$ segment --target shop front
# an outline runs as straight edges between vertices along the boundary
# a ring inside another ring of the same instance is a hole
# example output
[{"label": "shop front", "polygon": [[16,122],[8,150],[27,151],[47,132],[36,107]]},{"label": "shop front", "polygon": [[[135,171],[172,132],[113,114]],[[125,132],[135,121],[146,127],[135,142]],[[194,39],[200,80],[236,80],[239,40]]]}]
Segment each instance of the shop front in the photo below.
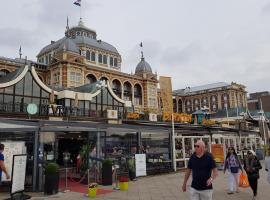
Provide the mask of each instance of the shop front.
[{"label": "shop front", "polygon": [[256,149],[261,147],[262,142],[261,138],[257,132],[242,131],[240,132],[236,130],[226,130],[218,129],[220,130],[214,129],[212,130],[208,129],[204,131],[198,128],[197,131],[184,130],[180,130],[176,131],[175,138],[175,163],[177,169],[186,168],[188,164],[189,159],[194,152],[194,145],[198,140],[202,140],[205,142],[207,151],[212,152],[211,146],[214,144],[221,144],[224,152],[224,158],[226,155],[229,147],[234,147],[237,153],[241,158],[243,155],[243,150],[251,149],[256,151]]}]

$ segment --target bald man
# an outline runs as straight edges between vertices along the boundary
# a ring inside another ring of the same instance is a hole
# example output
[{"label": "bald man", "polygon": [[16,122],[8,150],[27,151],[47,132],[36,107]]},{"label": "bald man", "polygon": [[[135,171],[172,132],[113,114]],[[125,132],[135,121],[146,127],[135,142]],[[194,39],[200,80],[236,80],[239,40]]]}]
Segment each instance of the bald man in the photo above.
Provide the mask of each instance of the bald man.
[{"label": "bald man", "polygon": [[212,200],[213,189],[212,184],[214,179],[217,177],[218,173],[215,162],[212,155],[205,150],[205,143],[201,140],[196,142],[194,146],[195,150],[195,152],[191,157],[188,164],[188,168],[186,173],[182,187],[183,192],[186,192],[187,188],[187,182],[192,172],[192,182],[190,190],[191,196],[191,200]]}]

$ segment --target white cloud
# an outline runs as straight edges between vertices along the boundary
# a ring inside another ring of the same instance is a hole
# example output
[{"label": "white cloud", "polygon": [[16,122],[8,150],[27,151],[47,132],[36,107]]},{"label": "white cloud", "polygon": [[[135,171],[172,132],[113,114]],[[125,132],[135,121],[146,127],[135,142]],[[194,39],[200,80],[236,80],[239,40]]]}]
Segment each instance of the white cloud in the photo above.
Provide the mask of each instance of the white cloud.
[{"label": "white cloud", "polygon": [[[139,44],[142,40],[144,44],[144,54],[147,61],[159,75],[172,76],[174,89],[221,81],[238,82],[246,85],[249,91],[269,90],[268,74],[270,74],[270,27],[269,23],[270,1],[266,0],[255,1],[251,0],[228,0],[224,1],[208,0],[201,1],[195,0],[170,0],[166,1],[158,0],[139,0],[135,1],[127,0],[83,0],[82,14],[85,24],[91,28],[96,30],[99,38],[114,45],[123,57],[122,71],[129,73],[134,70],[141,57]],[[64,36],[67,15],[70,20],[70,26],[76,25],[79,21],[80,9],[73,4],[73,0],[42,1],[38,0],[14,0],[5,2],[5,6],[0,7],[0,55],[13,58],[18,56],[18,47],[22,44],[23,53],[33,60],[43,46],[49,44],[51,40],[57,40]]]}]

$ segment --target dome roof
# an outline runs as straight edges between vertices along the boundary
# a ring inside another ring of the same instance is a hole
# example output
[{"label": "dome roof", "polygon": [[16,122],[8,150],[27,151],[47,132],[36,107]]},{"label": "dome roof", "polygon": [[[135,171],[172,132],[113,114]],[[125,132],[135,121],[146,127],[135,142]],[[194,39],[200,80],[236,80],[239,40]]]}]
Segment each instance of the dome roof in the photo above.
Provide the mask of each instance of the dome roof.
[{"label": "dome roof", "polygon": [[79,48],[77,46],[73,41],[73,40],[69,38],[65,38],[60,45],[57,50],[58,51],[69,51],[80,54]]},{"label": "dome roof", "polygon": [[67,26],[67,29],[65,33],[66,36],[55,42],[53,41],[42,49],[37,56],[40,56],[54,50],[59,50],[60,47],[63,48],[63,42],[68,43],[64,45],[67,51],[68,50],[74,52],[79,52],[79,48],[78,47],[82,45],[84,46],[88,46],[97,48],[101,50],[109,51],[113,53],[118,55],[119,54],[116,48],[112,45],[103,41],[99,40],[96,39],[96,31],[93,30],[86,27],[80,19],[78,26],[72,27],[70,30]]},{"label": "dome roof", "polygon": [[143,56],[141,59],[141,60],[137,65],[135,70],[135,74],[146,73],[152,73],[152,70],[150,65],[145,60]]}]

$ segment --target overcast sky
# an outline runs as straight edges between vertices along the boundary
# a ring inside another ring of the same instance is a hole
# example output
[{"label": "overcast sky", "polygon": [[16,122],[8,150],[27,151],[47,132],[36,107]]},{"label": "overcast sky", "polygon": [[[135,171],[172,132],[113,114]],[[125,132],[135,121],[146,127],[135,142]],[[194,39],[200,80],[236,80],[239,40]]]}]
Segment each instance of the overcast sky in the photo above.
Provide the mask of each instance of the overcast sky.
[{"label": "overcast sky", "polygon": [[[129,73],[134,72],[136,66],[140,59],[140,41],[144,44],[144,54],[147,61],[152,67],[153,71],[161,75],[172,77],[173,88],[177,89],[216,82],[236,82],[246,85],[248,92],[270,90],[270,0],[133,0],[82,0],[82,15],[85,25],[97,32],[98,38],[115,46],[122,56],[122,71]],[[21,44],[23,56],[27,56],[29,59],[36,60],[36,56],[42,48],[53,40],[57,40],[64,36],[67,15],[71,26],[77,25],[80,15],[80,9],[72,3],[76,0],[10,0],[0,5],[0,56],[13,58],[18,57],[18,51]]]}]

